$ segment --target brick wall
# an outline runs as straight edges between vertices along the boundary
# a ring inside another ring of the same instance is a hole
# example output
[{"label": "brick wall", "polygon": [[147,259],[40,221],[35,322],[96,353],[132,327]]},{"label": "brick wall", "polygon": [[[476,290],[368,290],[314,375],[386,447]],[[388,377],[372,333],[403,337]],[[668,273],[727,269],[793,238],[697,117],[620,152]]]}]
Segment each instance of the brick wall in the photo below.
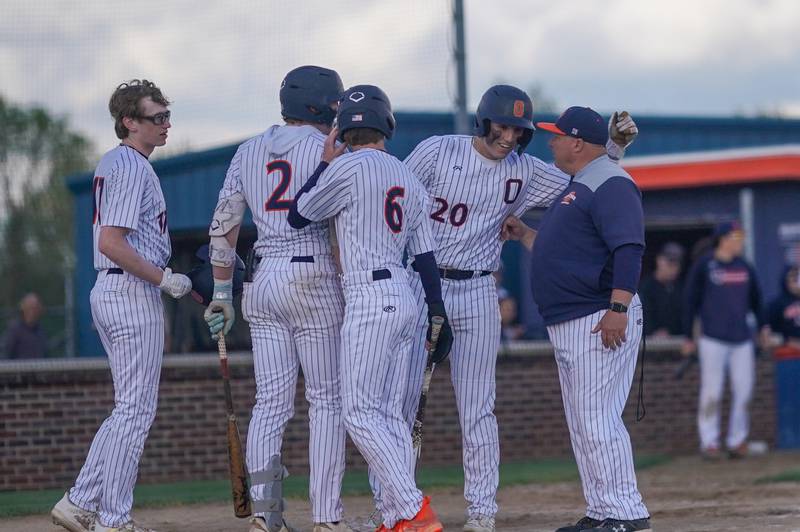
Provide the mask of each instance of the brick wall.
[{"label": "brick wall", "polygon": [[[110,411],[114,395],[106,360],[75,359],[54,361],[10,362],[0,363],[0,491],[69,486],[79,471],[95,431]],[[162,374],[158,412],[141,460],[140,483],[178,480],[226,478],[227,470],[225,409],[216,356],[166,356]],[[540,345],[504,354],[498,358],[496,411],[500,428],[502,460],[510,460],[572,455],[563,413],[555,363],[549,347]],[[680,361],[672,343],[650,348],[644,382],[647,414],[643,422],[634,422],[638,385],[638,369],[625,414],[636,453],[692,453],[697,447],[695,417],[698,382],[697,366],[689,370],[681,381],[672,376]],[[459,464],[461,459],[460,433],[448,367],[444,364],[435,374],[429,395],[422,463],[429,464]],[[761,357],[752,409],[752,437],[774,444],[775,414],[771,360]],[[284,460],[292,472],[307,474],[307,412],[302,377],[298,380],[295,417],[288,425],[284,441]],[[233,395],[244,439],[254,396],[251,359],[245,355],[231,356]],[[348,466],[364,468],[364,462],[352,445],[348,445]]]}]

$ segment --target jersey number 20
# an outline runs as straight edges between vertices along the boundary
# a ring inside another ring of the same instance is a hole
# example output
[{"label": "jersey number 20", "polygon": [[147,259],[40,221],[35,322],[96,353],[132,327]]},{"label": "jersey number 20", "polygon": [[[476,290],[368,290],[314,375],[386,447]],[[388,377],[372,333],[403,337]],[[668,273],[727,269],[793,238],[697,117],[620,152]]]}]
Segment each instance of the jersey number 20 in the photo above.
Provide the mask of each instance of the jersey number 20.
[{"label": "jersey number 20", "polygon": [[405,189],[402,187],[396,186],[391,188],[387,191],[384,203],[384,215],[385,221],[389,228],[394,233],[398,233],[402,230],[403,216],[403,212],[402,207],[396,200],[405,196]]}]

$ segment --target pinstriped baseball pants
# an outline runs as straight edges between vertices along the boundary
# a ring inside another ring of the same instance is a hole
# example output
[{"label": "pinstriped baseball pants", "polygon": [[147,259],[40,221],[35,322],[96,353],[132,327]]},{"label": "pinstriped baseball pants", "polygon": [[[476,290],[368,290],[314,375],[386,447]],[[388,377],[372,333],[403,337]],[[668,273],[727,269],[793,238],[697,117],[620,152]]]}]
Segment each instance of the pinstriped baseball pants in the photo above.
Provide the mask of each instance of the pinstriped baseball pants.
[{"label": "pinstriped baseball pants", "polygon": [[415,485],[413,453],[409,428],[401,413],[417,306],[408,284],[406,272],[399,268],[391,268],[392,279],[373,281],[367,276],[372,272],[351,272],[344,275],[346,306],[342,335],[342,361],[341,370],[343,411],[348,433],[369,465],[371,473],[379,479],[382,490],[379,505],[386,526],[390,528],[400,519],[410,519],[420,510],[423,495]]},{"label": "pinstriped baseball pants", "polygon": [[[310,480],[309,490],[313,521],[318,522],[341,521],[343,512],[340,494],[345,465],[345,430],[342,419],[339,372],[339,345],[344,303],[341,288],[333,261],[327,256],[316,256],[313,263],[291,263],[291,257],[263,258],[252,283],[246,283],[242,303],[243,316],[250,326],[253,347],[256,388],[256,400],[248,430],[246,454],[249,473],[266,470],[271,456],[280,454],[285,427],[293,415],[295,394],[298,372],[302,368],[305,384],[305,396],[309,403],[310,440],[309,445]],[[264,500],[264,484],[250,487],[253,500]]]},{"label": "pinstriped baseball pants", "polygon": [[[491,275],[468,280],[442,280],[442,295],[453,332],[454,340],[449,360],[462,434],[462,454],[465,478],[464,496],[468,503],[467,513],[471,516],[494,516],[497,512],[496,496],[499,482],[499,464],[500,458],[498,428],[494,410],[496,391],[495,375],[497,355],[500,343],[500,318],[495,281]],[[427,357],[425,342],[427,330],[427,307],[424,302],[424,291],[418,274],[411,273],[411,285],[419,308],[403,402],[403,416],[410,431],[415,419]],[[379,501],[382,489],[371,475],[371,483]],[[428,431],[426,439],[437,437]]]},{"label": "pinstriped baseball pants", "polygon": [[627,340],[617,351],[603,348],[600,333],[592,334],[592,330],[607,311],[603,310],[583,317],[548,326],[547,330],[555,352],[567,423],[587,505],[586,515],[595,519],[615,518],[625,520],[645,518],[649,515],[637,486],[630,438],[621,416],[631,387],[642,331],[642,307],[638,296],[634,296],[628,309]]},{"label": "pinstriped baseball pants", "polygon": [[138,465],[150,427],[155,417],[164,344],[164,313],[159,289],[126,273],[115,275],[101,271],[91,292],[90,299],[93,320],[108,357],[114,386],[114,409],[98,430],[91,445],[87,458],[69,495],[70,500],[85,509],[97,511],[100,522],[107,526],[119,526],[131,520],[130,513],[133,502],[133,491],[138,473]]}]

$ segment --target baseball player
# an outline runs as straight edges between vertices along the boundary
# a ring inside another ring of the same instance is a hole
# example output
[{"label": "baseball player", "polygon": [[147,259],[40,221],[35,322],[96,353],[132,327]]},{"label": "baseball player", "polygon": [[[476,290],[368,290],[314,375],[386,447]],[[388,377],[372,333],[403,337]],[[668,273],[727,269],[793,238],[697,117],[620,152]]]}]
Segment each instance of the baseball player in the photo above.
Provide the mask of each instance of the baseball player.
[{"label": "baseball player", "polygon": [[[525,92],[513,86],[497,85],[488,89],[480,101],[475,118],[475,135],[435,136],[422,141],[403,162],[418,178],[432,199],[431,216],[444,297],[455,337],[450,365],[462,432],[465,483],[464,494],[468,504],[468,519],[463,530],[475,532],[493,531],[497,509],[496,496],[499,479],[499,444],[497,423],[494,413],[496,359],[501,337],[500,318],[496,286],[491,273],[498,268],[502,243],[499,238],[503,219],[512,214],[520,215],[531,208],[548,206],[568,184],[569,176],[557,168],[523,152],[533,135],[533,103]],[[415,342],[404,399],[404,416],[409,426],[413,424],[425,365],[424,344],[421,338]],[[636,132],[635,123],[629,117],[611,122],[617,137],[619,129],[632,137]],[[411,274],[411,282],[419,304],[424,307],[419,276]],[[610,141],[610,151],[621,157],[622,149]],[[373,476],[373,485],[379,499],[383,495]],[[427,325],[421,318],[417,323],[418,330]]]},{"label": "baseball player", "polygon": [[[407,373],[417,308],[402,261],[404,249],[416,260],[429,309],[428,323],[434,315],[446,318],[428,218],[425,192],[411,173],[400,161],[385,152],[384,141],[393,135],[395,123],[388,97],[377,86],[359,85],[346,90],[337,113],[338,135],[353,151],[341,156],[317,178],[313,176],[303,187],[289,213],[289,223],[298,228],[333,217],[341,250],[345,304],[340,363],[344,423],[350,436],[384,487],[380,509],[384,520],[379,530],[436,532],[443,529],[428,500],[416,486],[413,474],[413,452],[409,429],[402,416],[403,383]],[[437,361],[447,355],[451,341],[448,325],[444,326],[438,347]],[[328,142],[333,145],[333,133]]]},{"label": "baseball player", "polygon": [[214,271],[214,296],[205,313],[212,335],[228,332],[234,321],[232,273],[239,230],[246,206],[250,209],[259,234],[254,248],[259,261],[252,283],[244,289],[241,312],[250,325],[255,366],[256,400],[248,430],[247,459],[255,517],[251,521],[250,532],[288,530],[282,515],[281,497],[284,472],[280,457],[283,433],[293,411],[298,368],[302,368],[309,407],[310,440],[309,451],[310,475],[309,491],[315,532],[351,530],[342,520],[341,484],[345,466],[345,430],[342,423],[339,372],[339,349],[344,303],[331,246],[328,222],[311,224],[299,231],[288,226],[286,214],[302,184],[308,180],[322,158],[325,134],[329,134],[343,86],[336,71],[316,66],[303,66],[290,71],[283,80],[279,94],[284,125],[275,125],[240,146],[231,162],[210,227],[210,258]]},{"label": "baseball player", "polygon": [[170,126],[169,102],[151,81],[134,79],[117,87],[110,99],[109,107],[121,145],[105,153],[96,170],[93,184],[94,204],[93,222],[94,266],[98,273],[90,298],[93,319],[108,357],[114,386],[115,406],[94,437],[87,459],[74,485],[50,512],[54,522],[73,532],[153,532],[131,520],[130,514],[140,455],[155,415],[164,343],[164,315],[160,290],[177,299],[189,292],[192,284],[185,275],[174,273],[166,266],[171,253],[166,206],[158,178],[148,159],[155,147],[165,145]]},{"label": "baseball player", "polygon": [[609,135],[599,114],[587,107],[570,107],[553,123],[537,123],[537,127],[554,133],[549,143],[556,165],[573,179],[546,212],[536,233],[512,216],[504,225],[504,235],[521,240],[532,252],[531,278],[534,298],[544,319],[555,352],[567,422],[587,504],[586,515],[574,525],[559,528],[556,532],[625,532],[650,530],[649,515],[637,487],[630,439],[621,417],[631,385],[642,331],[642,305],[636,293],[644,248],[644,225],[640,191],[630,176],[607,157],[606,145]]},{"label": "baseball player", "polygon": [[702,332],[698,343],[701,378],[697,421],[702,455],[710,459],[720,458],[720,413],[726,371],[729,371],[732,394],[730,418],[726,444],[730,456],[736,458],[747,455],[747,439],[749,431],[749,406],[755,379],[755,349],[752,330],[747,321],[749,313],[753,312],[761,330],[761,343],[766,348],[770,332],[762,308],[761,294],[754,269],[741,257],[745,235],[737,221],[718,224],[714,232],[715,247],[713,252],[703,256],[690,268],[685,287],[685,299],[684,333],[687,337],[682,351],[688,355],[696,350],[695,343],[691,340],[695,318],[699,315]]}]

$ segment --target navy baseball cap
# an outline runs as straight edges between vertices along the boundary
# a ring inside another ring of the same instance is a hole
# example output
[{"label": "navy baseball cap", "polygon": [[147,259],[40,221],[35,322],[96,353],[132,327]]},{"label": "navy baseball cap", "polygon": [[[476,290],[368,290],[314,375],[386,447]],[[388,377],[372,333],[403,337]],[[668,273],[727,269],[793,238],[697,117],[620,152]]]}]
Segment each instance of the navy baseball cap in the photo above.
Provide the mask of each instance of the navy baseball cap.
[{"label": "navy baseball cap", "polygon": [[588,107],[573,106],[564,111],[554,123],[544,122],[539,122],[535,125],[541,129],[560,135],[564,135],[582,139],[590,143],[604,146],[608,140],[608,133],[607,126],[600,114]]},{"label": "navy baseball cap", "polygon": [[728,221],[719,224],[715,227],[713,235],[714,237],[719,238],[726,236],[731,233],[736,232],[743,232],[741,225],[738,221]]}]

